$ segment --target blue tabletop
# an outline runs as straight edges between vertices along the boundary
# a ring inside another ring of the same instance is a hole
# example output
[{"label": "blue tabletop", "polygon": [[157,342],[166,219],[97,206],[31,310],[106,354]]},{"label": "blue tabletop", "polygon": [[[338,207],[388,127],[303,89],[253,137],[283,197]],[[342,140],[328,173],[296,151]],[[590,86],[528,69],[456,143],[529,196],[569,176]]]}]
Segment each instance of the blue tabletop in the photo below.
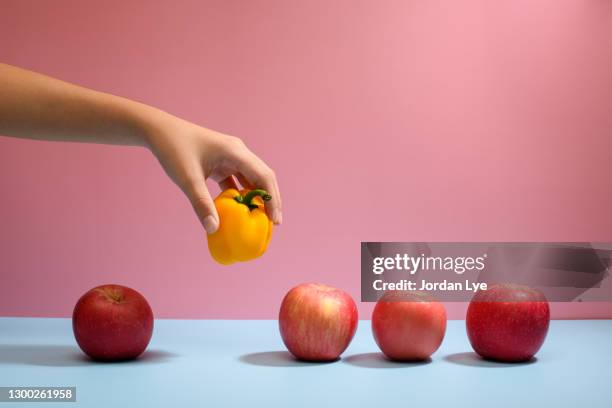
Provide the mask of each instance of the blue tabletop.
[{"label": "blue tabletop", "polygon": [[[195,407],[226,407],[401,406],[414,407],[433,406],[508,407],[612,407],[611,374],[612,354],[608,348],[612,340],[612,320],[572,321],[553,321],[546,341],[535,361],[525,364],[501,364],[484,361],[473,354],[467,339],[463,321],[450,321],[444,343],[429,362],[414,364],[393,363],[382,358],[372,338],[369,321],[360,321],[356,336],[340,361],[323,364],[304,363],[293,360],[285,350],[279,335],[276,321],[157,320],[153,339],[147,352],[138,360],[119,363],[96,363],[84,358],[73,339],[70,319],[0,318],[0,386],[77,386],[77,403],[55,403],[51,406],[116,407],[158,406]],[[17,403],[16,406],[41,406],[41,403]]]}]

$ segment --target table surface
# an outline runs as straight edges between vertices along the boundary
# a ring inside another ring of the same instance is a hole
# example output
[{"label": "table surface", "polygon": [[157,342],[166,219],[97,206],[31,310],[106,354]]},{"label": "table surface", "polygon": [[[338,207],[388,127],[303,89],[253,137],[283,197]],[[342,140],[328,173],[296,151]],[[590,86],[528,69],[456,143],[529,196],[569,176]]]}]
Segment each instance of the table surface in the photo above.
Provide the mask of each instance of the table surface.
[{"label": "table surface", "polygon": [[[547,339],[536,360],[525,364],[502,364],[480,360],[471,350],[466,335],[463,321],[450,321],[444,342],[428,363],[396,363],[385,360],[378,351],[371,335],[369,321],[361,321],[355,338],[340,360],[332,363],[306,363],[295,361],[285,350],[279,335],[276,321],[172,320],[157,320],[152,341],[147,352],[138,360],[118,363],[96,363],[85,358],[74,341],[70,319],[0,318],[0,386],[77,386],[77,403],[55,403],[51,406],[117,407],[162,406],[190,407],[357,406],[409,406],[532,407],[612,407],[612,389],[610,385],[612,320],[553,321]],[[20,407],[29,405],[40,407],[40,403],[17,403]]]}]

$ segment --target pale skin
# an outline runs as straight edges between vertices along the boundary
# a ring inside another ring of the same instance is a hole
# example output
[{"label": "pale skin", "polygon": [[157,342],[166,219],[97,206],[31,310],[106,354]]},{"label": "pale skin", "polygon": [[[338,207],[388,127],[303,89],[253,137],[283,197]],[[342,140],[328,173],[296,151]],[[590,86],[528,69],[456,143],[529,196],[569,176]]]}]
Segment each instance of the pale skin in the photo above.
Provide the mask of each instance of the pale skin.
[{"label": "pale skin", "polygon": [[199,219],[207,233],[212,234],[219,228],[219,218],[212,198],[205,181],[209,178],[219,183],[222,189],[236,186],[233,175],[247,188],[256,187],[266,189],[273,198],[265,204],[268,214],[276,225],[282,222],[281,198],[275,174],[269,166],[246,147],[240,138],[223,134],[197,125],[145,104],[124,98],[85,88],[27,70],[0,63],[0,135],[31,139],[139,146],[149,149],[157,158],[168,175],[181,189],[190,201]]}]

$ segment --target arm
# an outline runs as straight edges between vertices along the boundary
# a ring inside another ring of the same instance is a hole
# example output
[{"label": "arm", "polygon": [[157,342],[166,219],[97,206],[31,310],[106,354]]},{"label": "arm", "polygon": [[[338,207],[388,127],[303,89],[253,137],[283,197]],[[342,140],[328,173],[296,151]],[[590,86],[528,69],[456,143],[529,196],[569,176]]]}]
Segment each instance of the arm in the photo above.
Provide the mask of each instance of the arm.
[{"label": "arm", "polygon": [[221,182],[234,174],[247,187],[255,186],[266,189],[273,197],[266,209],[274,223],[281,223],[281,201],[277,182],[273,171],[244,145],[240,139],[201,127],[144,104],[116,96],[84,88],[39,74],[0,63],[0,134],[10,136],[33,139],[144,146],[153,152],[166,172],[188,197],[207,232],[212,233],[218,228],[219,220],[213,201],[204,181],[208,178]]}]

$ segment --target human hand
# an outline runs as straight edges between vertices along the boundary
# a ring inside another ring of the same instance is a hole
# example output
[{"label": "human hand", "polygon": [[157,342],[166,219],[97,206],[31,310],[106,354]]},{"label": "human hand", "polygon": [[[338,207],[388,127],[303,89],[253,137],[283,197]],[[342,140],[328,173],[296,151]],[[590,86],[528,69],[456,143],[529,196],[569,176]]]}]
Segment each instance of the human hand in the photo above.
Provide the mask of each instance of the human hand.
[{"label": "human hand", "polygon": [[2,94],[0,101],[0,134],[33,139],[147,146],[156,156],[167,173],[189,198],[205,230],[211,235],[219,227],[219,217],[205,182],[209,177],[220,183],[226,182],[222,189],[236,187],[232,176],[236,176],[244,187],[250,189],[254,187],[265,189],[273,198],[266,203],[266,210],[274,223],[280,224],[282,219],[280,194],[275,174],[264,162],[248,149],[240,139],[204,128],[147,105],[124,98],[87,89],[49,77],[5,64],[0,64],[0,87]]},{"label": "human hand", "polygon": [[278,184],[274,171],[256,155],[248,149],[241,139],[198,126],[182,119],[157,111],[154,119],[147,120],[144,128],[147,145],[157,158],[168,175],[182,190],[190,201],[200,221],[208,234],[214,233],[219,226],[219,219],[213,199],[206,185],[206,179],[210,178],[220,184],[222,190],[235,186],[234,175],[245,188],[264,188],[273,198],[266,203],[266,210],[273,223],[278,224],[282,223],[281,200]]}]

